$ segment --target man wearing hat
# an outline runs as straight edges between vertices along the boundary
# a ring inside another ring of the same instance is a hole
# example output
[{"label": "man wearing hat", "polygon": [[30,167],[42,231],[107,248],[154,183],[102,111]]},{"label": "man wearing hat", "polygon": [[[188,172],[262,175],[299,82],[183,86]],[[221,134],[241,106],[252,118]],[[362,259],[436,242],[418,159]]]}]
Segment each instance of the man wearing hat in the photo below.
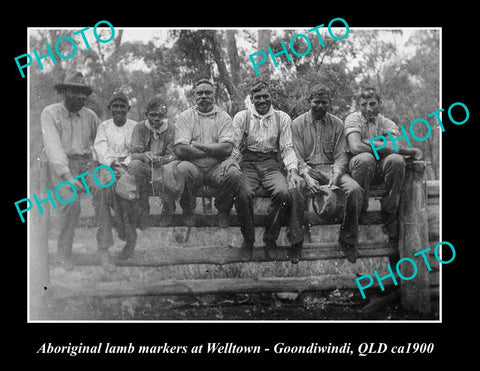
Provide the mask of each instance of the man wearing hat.
[{"label": "man wearing hat", "polygon": [[[91,110],[84,107],[86,99],[92,92],[92,88],[86,84],[83,75],[79,72],[75,71],[67,73],[63,83],[55,84],[56,90],[63,95],[63,102],[50,105],[44,108],[41,114],[41,123],[43,138],[44,150],[50,165],[50,181],[54,186],[63,181],[67,181],[73,184],[77,192],[73,202],[61,205],[60,209],[61,217],[59,221],[60,227],[57,249],[62,265],[67,269],[73,269],[73,263],[71,259],[74,234],[81,210],[80,205],[80,193],[87,190],[82,183],[84,178],[93,196],[93,204],[98,228],[96,238],[100,256],[104,269],[110,272],[115,270],[115,264],[111,261],[108,248],[113,245],[111,216],[105,189],[98,186],[93,179],[93,172],[100,163],[93,160],[93,146],[99,122],[97,115]],[[59,195],[64,200],[71,200],[73,191],[68,187],[59,187]],[[77,176],[89,172],[83,179]]]},{"label": "man wearing hat", "polygon": [[293,120],[292,125],[293,142],[298,160],[299,173],[305,181],[305,190],[303,199],[304,204],[309,197],[314,196],[314,208],[320,216],[327,218],[335,216],[335,210],[343,195],[337,193],[337,188],[344,192],[345,205],[342,223],[340,229],[338,241],[339,248],[345,252],[347,258],[351,263],[355,262],[358,254],[355,246],[358,241],[358,227],[359,215],[362,203],[363,191],[356,181],[346,172],[349,160],[344,132],[343,122],[337,117],[328,112],[331,99],[330,90],[320,85],[316,85],[310,91],[309,99],[310,110]]},{"label": "man wearing hat", "polygon": [[98,160],[101,164],[110,166],[113,170],[117,181],[115,185],[104,190],[108,193],[110,203],[114,210],[117,221],[116,225],[119,236],[122,240],[126,240],[126,244],[122,252],[122,257],[132,250],[132,245],[135,246],[137,237],[135,229],[129,224],[127,219],[129,203],[117,197],[114,191],[122,174],[125,173],[128,166],[131,160],[130,151],[132,138],[132,134],[137,122],[128,118],[127,115],[130,109],[128,97],[123,92],[115,92],[110,99],[107,107],[113,117],[106,120],[99,125],[94,143],[94,147]]},{"label": "man wearing hat", "polygon": [[[139,193],[139,198],[131,202],[132,206],[130,219],[134,226],[143,229],[147,227],[147,220],[150,213],[149,195],[160,196],[163,203],[162,214],[162,224],[167,225],[174,211],[175,199],[179,197],[179,193],[175,194],[175,185],[168,176],[173,170],[175,156],[173,152],[174,132],[174,125],[167,120],[167,105],[161,97],[154,97],[147,104],[145,112],[146,119],[140,122],[133,130],[131,146],[131,161],[127,172],[135,177]],[[130,253],[134,251],[132,245]]]}]

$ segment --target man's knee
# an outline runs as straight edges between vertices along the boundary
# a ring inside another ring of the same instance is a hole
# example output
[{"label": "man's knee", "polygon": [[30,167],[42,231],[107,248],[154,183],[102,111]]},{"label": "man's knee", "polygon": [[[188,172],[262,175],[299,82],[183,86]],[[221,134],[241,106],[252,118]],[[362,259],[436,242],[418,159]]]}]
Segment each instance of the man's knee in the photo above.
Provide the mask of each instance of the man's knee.
[{"label": "man's knee", "polygon": [[[281,182],[277,184],[272,193],[272,199],[281,201],[283,203],[288,204],[290,203],[290,199],[291,197],[290,192],[286,183]],[[294,192],[298,193],[298,191],[294,189]]]},{"label": "man's knee", "polygon": [[375,158],[374,158],[373,154],[366,152],[358,154],[353,157],[352,157],[349,163],[351,172],[352,171],[372,170],[375,168],[376,162]]},{"label": "man's knee", "polygon": [[242,172],[235,166],[230,166],[225,173],[225,175],[224,176],[226,181],[233,184],[239,184],[242,178]]},{"label": "man's knee", "polygon": [[198,169],[195,165],[188,161],[182,161],[177,164],[177,172],[182,175],[187,179],[193,179],[197,178],[199,174],[199,170]]},{"label": "man's knee", "polygon": [[399,154],[391,154],[387,156],[386,156],[384,160],[384,167],[387,172],[387,170],[400,171],[404,171],[406,167],[406,163],[404,157]]}]

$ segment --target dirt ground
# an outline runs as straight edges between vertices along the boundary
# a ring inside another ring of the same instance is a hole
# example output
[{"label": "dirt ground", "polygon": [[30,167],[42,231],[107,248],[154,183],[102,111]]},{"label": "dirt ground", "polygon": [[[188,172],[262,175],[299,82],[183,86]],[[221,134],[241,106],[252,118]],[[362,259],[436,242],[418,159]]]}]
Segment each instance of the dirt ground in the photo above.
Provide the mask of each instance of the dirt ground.
[{"label": "dirt ground", "polygon": [[[244,294],[186,295],[128,298],[94,298],[57,300],[49,305],[47,316],[51,319],[80,321],[84,320],[133,321],[246,321],[327,321],[336,320],[347,321],[378,320],[431,320],[438,319],[438,302],[434,299],[433,312],[426,317],[406,311],[400,304],[398,292],[382,293],[367,301],[360,298],[357,292],[337,289],[326,292],[304,293],[280,293]],[[375,304],[379,298],[387,299],[384,303]]]}]

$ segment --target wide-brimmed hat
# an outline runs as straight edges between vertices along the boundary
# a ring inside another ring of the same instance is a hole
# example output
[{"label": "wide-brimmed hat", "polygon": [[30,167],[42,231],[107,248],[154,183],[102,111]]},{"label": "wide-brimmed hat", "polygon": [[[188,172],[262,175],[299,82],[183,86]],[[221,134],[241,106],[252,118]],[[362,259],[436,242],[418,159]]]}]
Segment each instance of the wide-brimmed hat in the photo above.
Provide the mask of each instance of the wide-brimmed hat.
[{"label": "wide-brimmed hat", "polygon": [[343,193],[340,188],[334,186],[330,188],[326,184],[319,187],[321,189],[313,198],[312,205],[313,203],[313,209],[318,216],[325,219],[334,219],[340,217],[345,204],[345,198]]},{"label": "wide-brimmed hat", "polygon": [[66,75],[63,82],[55,84],[55,88],[58,92],[62,92],[68,89],[79,89],[84,91],[87,95],[91,94],[93,90],[92,87],[86,84],[84,77],[82,73],[77,71],[69,71]]}]

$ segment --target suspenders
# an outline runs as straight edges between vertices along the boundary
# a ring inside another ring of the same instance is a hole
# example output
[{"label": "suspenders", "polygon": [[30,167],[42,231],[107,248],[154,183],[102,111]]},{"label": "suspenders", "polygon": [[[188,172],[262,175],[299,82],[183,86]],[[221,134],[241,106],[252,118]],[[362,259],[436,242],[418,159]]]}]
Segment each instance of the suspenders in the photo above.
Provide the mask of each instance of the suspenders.
[{"label": "suspenders", "polygon": [[[241,152],[246,148],[246,141],[249,135],[250,129],[250,111],[246,109],[245,122],[245,130],[243,134],[242,139],[240,143],[240,148],[239,148]],[[276,122],[278,135],[277,136],[277,146],[278,152],[280,155],[281,150],[280,149],[280,137],[281,133],[280,118],[280,114],[278,111],[274,111],[274,121]]]}]

